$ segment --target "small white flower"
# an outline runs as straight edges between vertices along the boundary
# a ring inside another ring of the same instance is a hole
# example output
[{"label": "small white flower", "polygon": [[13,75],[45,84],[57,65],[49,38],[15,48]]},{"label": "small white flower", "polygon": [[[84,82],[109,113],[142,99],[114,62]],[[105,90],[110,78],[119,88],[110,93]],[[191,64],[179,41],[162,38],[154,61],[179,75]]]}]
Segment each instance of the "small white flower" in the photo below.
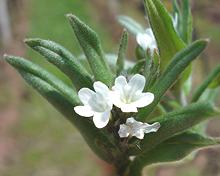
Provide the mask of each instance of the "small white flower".
[{"label": "small white flower", "polygon": [[[144,33],[138,33],[136,37],[136,40],[139,45],[145,50],[149,49],[151,54],[153,54],[154,50],[157,49],[157,43],[155,37],[151,28],[147,28]],[[178,24],[178,15],[176,12],[174,16],[171,16],[174,28],[176,29],[174,30],[177,30]]]},{"label": "small white flower", "polygon": [[157,49],[157,45],[156,40],[154,36],[153,32],[151,28],[147,28],[149,29],[146,29],[145,33],[138,33],[136,37],[136,40],[139,45],[145,50],[149,49],[152,54],[155,48],[156,49]]},{"label": "small white flower", "polygon": [[173,17],[172,15],[172,20],[174,28],[177,29],[178,25],[178,13],[175,13]]},{"label": "small white flower", "polygon": [[151,125],[147,123],[144,123],[137,121],[132,117],[127,119],[126,124],[121,124],[118,133],[121,138],[125,138],[129,136],[134,136],[138,138],[139,139],[143,139],[145,134],[153,132],[157,132],[160,127],[160,123],[158,122],[155,123]]},{"label": "small white flower", "polygon": [[95,125],[97,128],[101,128],[105,127],[108,123],[111,115],[111,110],[113,105],[110,99],[109,92],[110,94],[110,91],[106,85],[99,81],[98,81],[93,84],[93,85],[95,92],[87,88],[83,88],[79,90],[78,95],[80,99],[84,106],[78,106],[74,107],[75,112],[81,116],[88,117],[93,117],[93,121]]},{"label": "small white flower", "polygon": [[137,112],[137,108],[141,108],[146,106],[152,103],[154,99],[154,94],[153,94],[149,92],[143,93],[143,92],[145,85],[146,82],[145,77],[139,74],[135,74],[128,82],[124,76],[120,76],[115,79],[115,84],[112,89],[111,95],[111,99],[114,105],[121,109],[122,112]]}]

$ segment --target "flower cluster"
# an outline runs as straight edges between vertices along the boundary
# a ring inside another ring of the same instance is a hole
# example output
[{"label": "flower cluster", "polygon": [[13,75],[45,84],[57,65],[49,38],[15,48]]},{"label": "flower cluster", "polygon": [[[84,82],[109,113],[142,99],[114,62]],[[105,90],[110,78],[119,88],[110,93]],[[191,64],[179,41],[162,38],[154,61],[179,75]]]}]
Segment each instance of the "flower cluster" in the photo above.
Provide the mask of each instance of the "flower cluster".
[{"label": "flower cluster", "polygon": [[[139,74],[134,74],[128,82],[124,76],[120,76],[115,79],[115,83],[111,90],[102,82],[98,81],[93,84],[94,91],[87,88],[83,88],[79,90],[78,95],[80,99],[84,106],[78,106],[74,107],[75,112],[81,116],[88,117],[92,117],[94,123],[97,128],[104,128],[108,123],[111,117],[111,112],[114,104],[118,108],[120,108],[123,113],[138,112],[138,108],[144,107],[152,103],[154,99],[154,94],[147,92],[143,92],[145,87],[146,80],[145,77]],[[118,132],[120,137],[122,138],[130,136],[135,136],[140,139],[143,139],[145,133],[155,132],[159,129],[160,125],[159,123],[155,123],[151,125],[137,121],[132,117],[128,118],[125,124],[121,124]]]}]

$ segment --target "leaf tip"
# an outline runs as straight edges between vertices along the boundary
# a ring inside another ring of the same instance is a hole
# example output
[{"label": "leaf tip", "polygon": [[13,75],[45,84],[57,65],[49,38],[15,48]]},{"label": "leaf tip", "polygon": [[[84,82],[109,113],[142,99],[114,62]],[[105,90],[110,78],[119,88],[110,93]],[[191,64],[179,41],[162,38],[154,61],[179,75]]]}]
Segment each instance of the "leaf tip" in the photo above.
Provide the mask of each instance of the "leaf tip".
[{"label": "leaf tip", "polygon": [[29,39],[25,39],[23,40],[25,44],[31,47],[35,47],[38,46],[41,41],[41,39],[35,38],[27,38]]}]

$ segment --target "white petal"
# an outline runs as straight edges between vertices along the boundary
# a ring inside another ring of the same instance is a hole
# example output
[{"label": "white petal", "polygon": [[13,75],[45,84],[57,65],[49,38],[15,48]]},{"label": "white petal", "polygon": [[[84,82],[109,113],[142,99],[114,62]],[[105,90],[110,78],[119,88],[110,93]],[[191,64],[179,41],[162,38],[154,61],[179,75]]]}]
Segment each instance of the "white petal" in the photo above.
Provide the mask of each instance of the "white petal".
[{"label": "white petal", "polygon": [[130,104],[122,104],[121,107],[120,107],[122,112],[128,112],[126,113],[131,112],[137,112],[137,109],[134,105]]},{"label": "white petal", "polygon": [[136,131],[131,135],[137,137],[139,139],[143,139],[144,137],[144,131],[142,130],[138,130]]},{"label": "white petal", "polygon": [[74,106],[74,111],[81,116],[87,117],[91,117],[95,114],[94,113],[89,106],[76,106],[75,108]]},{"label": "white petal", "polygon": [[131,123],[138,122],[132,117],[131,117],[126,120],[126,124],[133,124]]},{"label": "white petal", "polygon": [[78,94],[79,98],[84,105],[87,105],[89,100],[95,93],[95,92],[87,88],[83,88],[79,90]]},{"label": "white petal", "polygon": [[151,28],[147,28],[145,31],[145,33],[153,38],[154,38],[154,36],[153,32]]},{"label": "white petal", "polygon": [[108,96],[109,90],[109,88],[103,83],[99,81],[96,81],[93,85],[94,88],[96,92],[97,92],[103,95],[104,96]]},{"label": "white petal", "polygon": [[119,136],[122,138],[128,137],[130,132],[130,128],[128,126],[124,124],[123,124],[119,126],[121,127],[120,128],[118,132]]},{"label": "white petal", "polygon": [[93,117],[93,121],[95,125],[97,128],[101,128],[105,127],[108,123],[110,118],[110,111],[107,111],[103,113],[95,113]]},{"label": "white petal", "polygon": [[110,93],[110,97],[112,102],[116,107],[121,108],[122,105],[124,104],[121,100],[120,96],[120,92],[116,91],[111,91]]},{"label": "white petal", "polygon": [[122,92],[124,88],[127,84],[127,81],[125,77],[124,76],[120,76],[115,79],[115,84],[112,89],[115,90],[117,90],[121,92],[121,90]]},{"label": "white petal", "polygon": [[152,103],[154,99],[154,94],[149,92],[145,93],[142,93],[139,99],[132,103],[133,104],[135,104],[133,105],[139,108],[145,107],[146,106]]},{"label": "white petal", "polygon": [[138,33],[136,37],[136,40],[139,45],[145,50],[151,46],[152,40],[151,36],[145,33],[144,34],[142,33]]},{"label": "white petal", "polygon": [[160,127],[160,123],[158,122],[155,123],[151,125],[146,123],[143,124],[144,133],[146,133],[157,132]]},{"label": "white petal", "polygon": [[135,74],[129,81],[128,85],[131,87],[131,93],[133,93],[138,92],[136,91],[142,92],[145,86],[146,81],[145,77],[139,74]]}]

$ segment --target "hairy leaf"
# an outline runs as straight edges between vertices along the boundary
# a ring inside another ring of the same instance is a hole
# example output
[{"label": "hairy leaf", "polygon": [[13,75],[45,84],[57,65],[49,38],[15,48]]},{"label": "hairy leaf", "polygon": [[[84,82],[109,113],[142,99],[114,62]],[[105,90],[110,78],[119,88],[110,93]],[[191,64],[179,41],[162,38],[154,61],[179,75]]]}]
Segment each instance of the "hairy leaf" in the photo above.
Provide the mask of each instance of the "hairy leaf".
[{"label": "hairy leaf", "polygon": [[166,114],[162,116],[157,118],[156,121],[160,121],[161,127],[158,131],[158,132],[150,134],[145,138],[141,141],[140,146],[141,146],[141,150],[136,149],[136,152],[141,153],[145,153],[149,151],[159,144],[171,137],[188,129],[198,124],[203,121],[207,120],[207,119],[213,117],[211,116],[219,115],[219,111],[216,110],[212,105],[213,104],[207,103],[202,102],[200,103],[196,103],[192,104],[180,109]]},{"label": "hairy leaf", "polygon": [[20,57],[11,56],[5,55],[4,57],[8,63],[14,67],[14,68],[19,70],[20,71],[26,72],[33,75],[38,77],[52,85],[54,87],[62,93],[62,95],[66,97],[71,103],[76,104],[78,103],[79,105],[79,100],[77,94],[74,90],[69,87],[64,83],[55,77],[55,76],[48,72],[44,69],[37,65],[27,60]]},{"label": "hairy leaf", "polygon": [[[92,121],[87,118],[83,118],[78,115],[74,112],[74,106],[78,105],[78,101],[69,101],[66,96],[64,96],[62,91],[58,90],[59,86],[54,85],[54,80],[51,76],[45,75],[45,70],[37,70],[40,68],[35,65],[29,65],[25,63],[25,66],[21,66],[24,62],[18,64],[16,59],[21,59],[19,58],[14,58],[10,56],[6,56],[6,60],[18,71],[28,84],[36,90],[49,102],[60,112],[73,124],[76,126],[88,144],[95,153],[102,159],[110,163],[114,162],[113,161],[113,149],[116,153],[118,149],[115,146],[110,140],[108,135],[106,135],[105,131],[96,128],[92,122]],[[36,73],[40,71],[42,73]],[[52,79],[52,80],[48,81],[48,79]]]},{"label": "hairy leaf", "polygon": [[60,45],[52,41],[39,39],[35,38],[37,39],[26,39],[25,42],[27,45],[39,53],[47,59],[48,61],[56,66],[69,77],[77,88],[86,87],[92,88],[92,79],[90,75],[77,59],[77,58],[70,53],[70,52]]},{"label": "hairy leaf", "polygon": [[206,47],[207,43],[208,42],[204,40],[200,40],[193,43],[183,50],[176,54],[160,77],[154,85],[150,90],[155,96],[155,98],[152,104],[151,104],[145,108],[141,109],[138,114],[138,117],[143,120],[145,120],[149,114],[153,111],[156,106],[160,101],[162,97],[166,92],[177,80],[182,72],[183,72],[192,61],[197,58],[197,57]]},{"label": "hairy leaf", "polygon": [[185,47],[185,45],[176,32],[174,28],[172,20],[169,14],[160,1],[161,0],[145,0],[145,5],[149,20],[156,39],[157,40],[157,44],[160,52],[161,60],[161,69],[164,70],[166,66],[175,54],[179,51]]},{"label": "hairy leaf", "polygon": [[192,102],[194,102],[198,101],[201,96],[208,87],[214,85],[214,84],[219,85],[215,83],[219,81],[217,81],[218,79],[219,76],[220,78],[220,63],[208,76],[203,82],[196,90],[192,97]]},{"label": "hairy leaf", "polygon": [[119,49],[117,62],[116,65],[117,75],[118,75],[123,71],[125,62],[126,54],[127,47],[128,43],[128,34],[126,30],[124,30],[122,36]]},{"label": "hairy leaf", "polygon": [[113,75],[108,65],[105,60],[104,55],[104,53],[102,49],[100,41],[96,33],[88,26],[75,16],[71,14],[68,14],[67,16],[75,34],[87,58],[91,68],[97,81],[101,81],[106,84],[110,86],[113,80]]},{"label": "hairy leaf", "polygon": [[220,140],[208,137],[203,136],[197,133],[187,132],[183,133],[175,136],[167,140],[160,144],[156,147],[148,152],[144,155],[137,156],[133,163],[131,165],[131,171],[134,172],[134,176],[135,176],[136,172],[139,171],[145,166],[158,163],[169,162],[174,162],[180,160],[184,158],[193,151],[204,147],[212,146],[220,144]]}]

